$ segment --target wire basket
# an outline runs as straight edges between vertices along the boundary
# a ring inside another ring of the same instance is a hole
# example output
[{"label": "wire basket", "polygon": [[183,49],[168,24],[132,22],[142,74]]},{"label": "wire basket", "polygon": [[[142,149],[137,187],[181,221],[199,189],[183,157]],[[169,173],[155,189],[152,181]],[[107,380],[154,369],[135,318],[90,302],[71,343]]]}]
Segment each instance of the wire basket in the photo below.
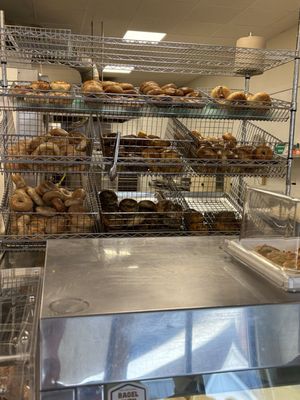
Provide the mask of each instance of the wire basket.
[{"label": "wire basket", "polygon": [[19,116],[17,127],[13,120],[8,123],[6,129],[4,126],[0,140],[2,157],[3,169],[10,171],[64,172],[84,172],[89,170],[91,162],[94,144],[94,124],[92,118],[79,119],[65,115],[60,116],[60,119],[54,118],[50,121],[44,121],[39,119],[37,114],[30,119],[25,113]]},{"label": "wire basket", "polygon": [[[123,173],[134,172],[155,174],[184,175],[188,174],[190,170],[181,150],[183,148],[190,148],[193,142],[191,138],[177,139],[174,120],[169,118],[156,118],[148,117],[141,120],[133,120],[127,123],[111,124],[106,131],[99,130],[103,151],[103,162],[108,171],[115,162],[118,173]],[[119,133],[120,139],[119,145],[117,145],[117,137]]]},{"label": "wire basket", "polygon": [[18,268],[16,269],[4,269],[0,271],[0,282],[1,286],[0,299],[1,312],[0,319],[0,385],[1,395],[8,399],[18,400],[33,390],[34,374],[34,361],[38,319],[39,300],[41,279],[41,268]]},{"label": "wire basket", "polygon": [[[284,177],[286,169],[286,158],[282,155],[276,154],[276,149],[278,145],[286,145],[274,136],[250,122],[242,122],[238,124],[231,121],[216,121],[212,124],[209,120],[196,121],[189,119],[175,120],[177,135],[182,138],[188,138],[193,141],[193,145],[186,146],[186,142],[181,142],[182,152],[187,159],[189,164],[194,171],[201,174],[210,174],[212,175],[219,174],[253,176]],[[226,140],[222,138],[229,134],[230,139]]]},{"label": "wire basket", "polygon": [[120,174],[113,183],[104,175],[98,183],[99,195],[99,206],[103,235],[116,236],[149,236],[231,234],[239,234],[243,199],[246,185],[242,179],[237,177],[233,179],[218,180],[213,177],[183,177],[171,178],[164,175],[158,176],[143,176],[130,174],[126,176]]},{"label": "wire basket", "polygon": [[[2,245],[10,246],[11,249],[20,244],[23,246],[34,247],[44,246],[47,239],[66,238],[95,237],[99,231],[99,216],[97,203],[94,190],[93,175],[84,176],[79,174],[68,176],[61,182],[59,186],[68,192],[78,188],[84,189],[86,196],[81,208],[72,210],[72,207],[66,208],[70,205],[65,201],[65,211],[58,211],[54,209],[54,205],[49,207],[49,201],[44,208],[39,208],[33,199],[33,209],[27,212],[13,211],[11,204],[14,189],[10,174],[8,177],[1,207],[2,225],[3,229],[0,238]],[[55,181],[56,177],[42,176],[38,173],[27,177],[26,182],[31,184],[32,187],[36,187],[43,182],[51,179]],[[49,214],[43,212],[43,211],[52,210]]]}]

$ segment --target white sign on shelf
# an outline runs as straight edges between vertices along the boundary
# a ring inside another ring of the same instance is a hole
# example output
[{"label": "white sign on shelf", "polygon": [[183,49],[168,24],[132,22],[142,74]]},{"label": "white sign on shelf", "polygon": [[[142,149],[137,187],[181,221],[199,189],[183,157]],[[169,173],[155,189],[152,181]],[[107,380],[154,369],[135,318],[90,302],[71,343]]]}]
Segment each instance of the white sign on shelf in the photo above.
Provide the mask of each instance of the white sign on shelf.
[{"label": "white sign on shelf", "polygon": [[111,388],[108,391],[108,397],[107,395],[108,400],[147,400],[147,391],[145,386],[141,384],[137,383],[129,383],[131,384],[124,383]]}]

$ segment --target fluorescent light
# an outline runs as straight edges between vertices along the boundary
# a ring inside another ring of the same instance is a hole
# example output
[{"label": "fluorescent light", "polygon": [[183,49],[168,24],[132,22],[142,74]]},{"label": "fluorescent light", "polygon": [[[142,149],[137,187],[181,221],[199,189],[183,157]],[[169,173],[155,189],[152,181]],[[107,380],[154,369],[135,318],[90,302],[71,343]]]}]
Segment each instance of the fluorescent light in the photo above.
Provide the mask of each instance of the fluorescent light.
[{"label": "fluorescent light", "polygon": [[144,41],[157,42],[161,41],[166,35],[166,33],[152,32],[138,31],[134,31],[128,30],[123,37],[123,39],[130,40],[137,40]]},{"label": "fluorescent light", "polygon": [[107,65],[103,70],[103,72],[110,73],[122,73],[127,74],[131,73],[134,69],[134,67],[130,66],[125,66],[111,65]]}]

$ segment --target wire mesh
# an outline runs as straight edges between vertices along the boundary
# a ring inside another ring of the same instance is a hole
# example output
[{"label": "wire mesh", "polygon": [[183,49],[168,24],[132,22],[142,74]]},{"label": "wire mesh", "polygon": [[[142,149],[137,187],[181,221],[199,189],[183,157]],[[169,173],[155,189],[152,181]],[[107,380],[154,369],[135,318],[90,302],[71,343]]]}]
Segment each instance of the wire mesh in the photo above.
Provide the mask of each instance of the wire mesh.
[{"label": "wire mesh", "polygon": [[41,281],[41,268],[17,268],[15,269],[4,269],[0,270],[0,285],[1,290],[0,295],[0,386],[1,394],[4,398],[16,400],[21,399],[29,389],[28,383],[32,386],[34,380],[34,368],[33,359],[35,352],[35,348],[37,329],[40,285]]},{"label": "wire mesh", "polygon": [[[2,230],[0,237],[1,243],[11,246],[21,244],[26,247],[42,247],[47,239],[64,238],[95,237],[99,231],[99,217],[97,201],[94,190],[93,175],[72,174],[67,176],[52,175],[31,174],[24,178],[28,189],[14,189],[10,173],[6,180],[6,185],[1,206]],[[24,197],[29,209],[22,210]],[[80,194],[81,198],[77,197],[76,193]]]},{"label": "wire mesh", "polygon": [[260,74],[264,71],[290,61],[294,58],[294,52],[287,50],[266,50],[195,44],[191,43],[131,41],[125,39],[73,34],[67,30],[50,29],[30,27],[7,25],[1,33],[6,43],[6,49],[2,50],[1,57],[14,62],[26,61],[36,63],[56,64],[74,66],[91,66],[94,62],[99,69],[107,65],[129,66],[138,71],[216,75],[233,75],[240,76]]},{"label": "wire mesh", "polygon": [[27,113],[18,113],[16,119],[9,118],[6,126],[2,126],[2,134],[0,138],[2,168],[5,170],[18,171],[61,172],[83,172],[88,171],[91,163],[95,136],[93,119],[87,116],[83,118],[71,116],[67,114],[62,114],[58,116],[42,116],[38,113]]},{"label": "wire mesh", "polygon": [[236,234],[239,232],[242,207],[246,184],[242,179],[237,177],[232,179],[228,178],[219,180],[214,177],[183,177],[171,178],[164,175],[158,176],[142,176],[139,173],[126,189],[125,181],[121,179],[121,174],[113,183],[103,174],[101,181],[97,179],[97,188],[99,192],[99,206],[102,226],[104,235],[116,236],[171,235],[175,233],[182,235]]},{"label": "wire mesh", "polygon": [[242,120],[288,121],[291,103],[273,98],[267,105],[262,102],[251,103],[242,101],[222,101],[221,105],[217,100],[210,97],[208,89],[197,88],[198,92],[202,93],[202,97],[198,98],[174,96],[152,96],[140,94],[138,87],[135,94],[82,93],[80,87],[73,85],[72,91],[33,90],[29,88],[30,82],[15,82],[10,82],[10,89],[0,88],[0,97],[3,109],[9,110],[45,112],[49,113],[54,112],[58,113],[71,112],[77,114],[101,114],[102,118],[115,119],[125,119],[143,116],[204,118],[211,119],[224,119],[228,118]]},{"label": "wire mesh", "polygon": [[250,122],[243,121],[238,124],[231,121],[212,121],[185,119],[175,120],[177,131],[177,137],[184,138],[189,138],[193,141],[193,145],[186,146],[184,142],[181,143],[183,156],[187,159],[189,164],[194,171],[201,174],[222,174],[233,175],[256,176],[284,177],[286,169],[286,158],[282,155],[276,154],[277,145],[284,145],[284,143],[264,130]]}]

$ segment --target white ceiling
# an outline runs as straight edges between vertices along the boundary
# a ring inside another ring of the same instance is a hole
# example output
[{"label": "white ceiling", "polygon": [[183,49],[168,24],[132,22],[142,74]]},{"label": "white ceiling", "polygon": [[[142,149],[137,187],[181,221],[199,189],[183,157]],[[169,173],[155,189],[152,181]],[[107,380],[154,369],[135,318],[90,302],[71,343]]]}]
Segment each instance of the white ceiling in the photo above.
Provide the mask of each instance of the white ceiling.
[{"label": "white ceiling", "polygon": [[238,37],[247,35],[250,31],[254,34],[263,36],[268,39],[288,29],[296,24],[300,5],[300,0],[141,0],[11,0],[0,0],[1,7],[5,12],[6,23],[57,28],[67,28],[78,34],[90,34],[91,19],[94,24],[94,35],[101,34],[101,21],[104,21],[104,31],[106,36],[122,37],[127,29],[166,32],[167,34],[164,40],[171,41],[192,42],[227,45],[234,45]]}]

